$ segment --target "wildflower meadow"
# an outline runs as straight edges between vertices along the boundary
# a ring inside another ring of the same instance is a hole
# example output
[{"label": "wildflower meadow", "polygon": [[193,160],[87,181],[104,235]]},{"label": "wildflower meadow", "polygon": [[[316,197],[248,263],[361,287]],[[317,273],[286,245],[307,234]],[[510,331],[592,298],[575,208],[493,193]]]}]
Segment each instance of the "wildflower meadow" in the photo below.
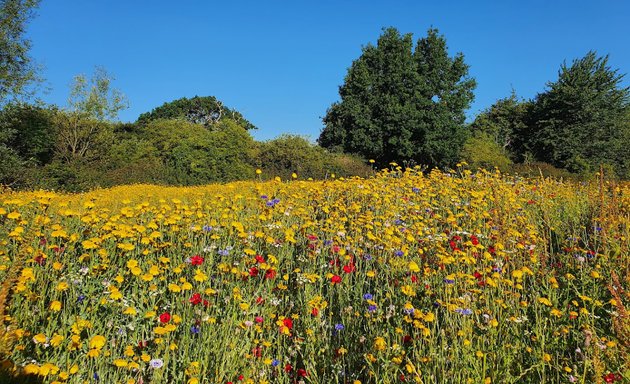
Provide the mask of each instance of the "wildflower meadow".
[{"label": "wildflower meadow", "polygon": [[257,180],[195,187],[122,186],[79,194],[0,191],[0,357],[3,369],[1,381],[24,383],[124,383],[128,384],[207,383],[619,383],[630,381],[629,255],[630,237],[630,185],[605,179],[579,183],[540,178],[525,178],[484,171],[472,172],[461,167],[448,173],[435,171],[428,174],[398,167],[369,178],[272,181]]}]

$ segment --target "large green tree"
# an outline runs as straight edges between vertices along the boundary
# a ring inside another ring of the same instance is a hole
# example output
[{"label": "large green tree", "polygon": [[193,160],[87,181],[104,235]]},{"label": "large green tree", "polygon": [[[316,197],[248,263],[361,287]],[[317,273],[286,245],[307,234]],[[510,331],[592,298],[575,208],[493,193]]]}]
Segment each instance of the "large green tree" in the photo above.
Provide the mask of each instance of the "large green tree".
[{"label": "large green tree", "polygon": [[21,94],[27,84],[35,79],[35,69],[31,58],[28,54],[32,43],[25,36],[25,30],[27,22],[33,15],[33,10],[39,5],[39,0],[0,0],[0,104],[4,103],[9,96],[15,96]]},{"label": "large green tree", "polygon": [[252,123],[247,120],[237,111],[224,106],[222,102],[213,96],[208,96],[202,97],[196,96],[189,99],[185,97],[166,103],[161,106],[154,109],[150,112],[144,113],[140,115],[137,121],[140,124],[145,125],[151,121],[160,119],[179,120],[183,120],[195,124],[200,124],[210,129],[220,127],[219,122],[229,119],[248,130],[257,128]]},{"label": "large green tree", "polygon": [[459,153],[466,139],[465,112],[474,98],[475,81],[468,76],[468,67],[461,53],[449,57],[445,39],[436,29],[429,29],[426,37],[419,39],[414,50],[412,34],[401,35],[395,28],[384,29],[376,45],[367,45],[358,59],[353,62],[339,91],[341,100],[332,105],[323,119],[325,126],[318,140],[319,144],[332,150],[340,150],[376,160],[382,166],[391,161],[410,161],[431,166],[448,166],[459,160]]},{"label": "large green tree", "polygon": [[630,88],[621,86],[624,75],[608,66],[608,56],[599,57],[595,52],[591,51],[581,58],[573,61],[571,65],[562,64],[556,81],[548,83],[548,89],[536,97],[529,118],[529,128],[521,132],[520,139],[536,159],[573,172],[589,172],[597,169],[599,164],[607,164],[613,166],[622,176],[627,167],[630,156],[628,141],[628,112],[630,97]]}]

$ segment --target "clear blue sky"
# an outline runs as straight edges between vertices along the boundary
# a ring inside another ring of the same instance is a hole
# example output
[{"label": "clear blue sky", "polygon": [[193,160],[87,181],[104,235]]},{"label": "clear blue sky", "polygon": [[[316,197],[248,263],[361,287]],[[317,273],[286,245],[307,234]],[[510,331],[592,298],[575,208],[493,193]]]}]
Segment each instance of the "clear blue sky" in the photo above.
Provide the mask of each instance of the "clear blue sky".
[{"label": "clear blue sky", "polygon": [[560,63],[581,57],[591,49],[610,56],[610,65],[624,73],[630,72],[630,2],[621,0],[593,1],[508,1],[375,1],[359,0],[229,1],[43,0],[37,15],[29,24],[28,31],[33,44],[31,56],[44,66],[42,74],[52,91],[41,96],[44,101],[65,105],[72,78],[79,73],[90,75],[96,65],[102,66],[117,78],[113,85],[127,95],[131,107],[120,114],[122,121],[135,121],[139,114],[177,98],[212,95],[241,112],[260,129],[252,133],[257,140],[266,140],[284,133],[307,135],[314,141],[322,128],[321,118],[332,102],[338,100],[338,90],[352,61],[360,56],[362,46],[376,41],[383,27],[393,26],[403,33],[412,32],[416,41],[432,25],[445,36],[451,53],[462,52],[478,85],[475,100],[467,115],[471,118],[498,99],[509,95],[513,87],[521,97],[530,98],[544,90],[545,82],[556,79]]}]

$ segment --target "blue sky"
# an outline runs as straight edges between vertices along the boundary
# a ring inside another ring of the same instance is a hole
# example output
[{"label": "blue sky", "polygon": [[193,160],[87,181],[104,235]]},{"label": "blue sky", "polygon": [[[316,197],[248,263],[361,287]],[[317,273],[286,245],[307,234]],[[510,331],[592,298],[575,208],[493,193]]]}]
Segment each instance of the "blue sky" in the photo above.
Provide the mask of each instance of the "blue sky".
[{"label": "blue sky", "polygon": [[414,40],[424,36],[430,26],[436,27],[445,36],[451,53],[462,52],[478,85],[475,100],[467,114],[471,118],[498,99],[509,95],[512,87],[520,97],[529,98],[544,90],[546,81],[555,80],[561,62],[581,57],[590,50],[610,55],[610,65],[624,73],[630,72],[630,27],[630,2],[621,0],[593,1],[471,1],[328,1],[215,1],[43,0],[37,15],[29,24],[28,34],[33,44],[31,56],[45,68],[41,73],[51,91],[40,96],[46,102],[65,105],[73,77],[78,74],[91,75],[95,66],[102,66],[117,79],[113,84],[129,98],[130,108],[119,114],[122,121],[135,121],[138,115],[177,98],[212,95],[241,112],[260,129],[252,134],[257,140],[267,140],[284,133],[306,135],[315,140],[323,127],[321,120],[330,104],[338,99],[338,90],[352,61],[360,56],[362,46],[376,41],[383,27],[393,26],[403,33],[414,33]]}]

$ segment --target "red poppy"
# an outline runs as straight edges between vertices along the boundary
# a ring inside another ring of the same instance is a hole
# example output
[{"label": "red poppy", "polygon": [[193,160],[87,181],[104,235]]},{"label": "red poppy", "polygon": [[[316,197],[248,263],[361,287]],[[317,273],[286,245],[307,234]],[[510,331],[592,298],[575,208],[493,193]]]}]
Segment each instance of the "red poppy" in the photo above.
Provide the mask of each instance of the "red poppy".
[{"label": "red poppy", "polygon": [[204,259],[202,256],[198,255],[194,255],[191,259],[191,264],[194,265],[199,265],[203,264],[204,260]]},{"label": "red poppy", "polygon": [[622,380],[622,376],[618,374],[611,373],[607,373],[603,378],[606,383],[614,383],[615,381]]},{"label": "red poppy", "polygon": [[254,267],[251,267],[249,271],[249,276],[252,277],[257,277],[259,272],[258,268]]},{"label": "red poppy", "polygon": [[190,297],[189,302],[194,305],[200,304],[202,301],[201,295],[199,293],[195,293]]},{"label": "red poppy", "polygon": [[339,275],[333,275],[331,278],[331,283],[333,284],[337,284],[341,283],[342,279]]},{"label": "red poppy", "polygon": [[255,257],[256,261],[259,263],[265,263],[265,260],[263,256],[257,254]]},{"label": "red poppy", "polygon": [[277,273],[276,270],[272,269],[270,269],[265,272],[265,279],[273,279],[275,278]]},{"label": "red poppy", "polygon": [[316,308],[313,308],[311,312],[311,315],[315,317],[318,316],[319,312],[320,311]]},{"label": "red poppy", "polygon": [[355,267],[353,263],[346,265],[343,267],[343,271],[346,273],[352,273],[355,269]]},{"label": "red poppy", "polygon": [[159,321],[162,323],[168,323],[171,319],[171,315],[167,312],[163,312],[159,317]]},{"label": "red poppy", "polygon": [[283,321],[283,325],[289,329],[290,330],[292,329],[293,325],[292,319],[288,318],[285,318]]}]

